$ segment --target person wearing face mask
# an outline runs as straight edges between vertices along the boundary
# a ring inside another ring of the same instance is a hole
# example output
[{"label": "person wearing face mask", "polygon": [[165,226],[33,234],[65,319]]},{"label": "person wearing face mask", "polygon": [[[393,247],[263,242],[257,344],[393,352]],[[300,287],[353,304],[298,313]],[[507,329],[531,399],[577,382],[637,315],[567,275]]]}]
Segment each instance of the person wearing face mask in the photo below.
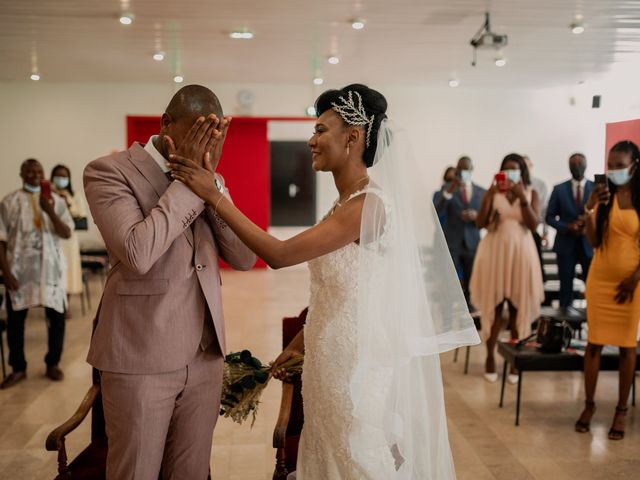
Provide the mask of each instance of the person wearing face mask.
[{"label": "person wearing face mask", "polygon": [[[494,355],[497,340],[503,326],[502,318],[505,302],[508,308],[511,339],[524,338],[530,334],[531,324],[539,315],[540,305],[544,299],[543,285],[540,262],[532,233],[540,223],[538,193],[531,187],[528,169],[522,156],[512,153],[505,157],[501,166],[501,175],[506,177],[508,185],[498,185],[497,181],[493,183],[484,198],[476,222],[478,228],[485,228],[489,231],[479,244],[470,285],[471,300],[481,311],[481,335],[487,345],[487,357],[485,367],[485,379],[492,383],[498,380]],[[519,378],[513,368],[507,380],[515,384]]]},{"label": "person wearing face mask", "polygon": [[[440,190],[436,191],[433,196],[433,200],[434,206],[438,204],[442,195],[443,191],[448,190],[456,178],[456,168],[452,166],[448,166],[445,170],[443,177],[443,182]],[[446,220],[446,211],[442,211],[442,213],[438,213],[438,218],[441,225],[444,225]]]},{"label": "person wearing face mask", "polygon": [[472,274],[474,261],[480,238],[479,230],[476,225],[476,219],[486,190],[478,185],[472,182],[473,164],[469,157],[463,156],[458,161],[454,178],[442,192],[439,199],[434,203],[439,216],[443,215],[446,219],[443,229],[449,250],[461,280],[464,293],[471,312],[476,310],[470,299],[469,284]]},{"label": "person wearing face mask", "polygon": [[[80,196],[75,194],[71,181],[71,172],[67,166],[59,164],[52,169],[51,176],[51,182],[56,193],[62,197],[65,201],[68,209],[73,219],[77,219],[86,218],[86,211]],[[67,263],[66,275],[67,275],[66,287],[68,303],[69,303],[69,296],[73,294],[81,294],[83,290],[82,277],[82,270],[80,252],[80,247],[78,237],[74,229],[69,239],[61,240],[61,244]],[[66,309],[66,319],[71,318],[70,308]]]},{"label": "person wearing face mask", "polygon": [[64,339],[66,299],[64,284],[65,259],[58,240],[69,238],[73,227],[73,222],[63,199],[55,193],[41,192],[41,182],[44,177],[42,165],[36,159],[27,159],[21,166],[20,174],[23,182],[22,188],[6,196],[0,204],[0,264],[6,289],[7,333],[9,348],[9,363],[14,371],[0,384],[0,389],[9,388],[26,379],[27,364],[24,351],[24,327],[29,308],[43,306],[47,320],[49,349],[45,357],[46,374],[51,380],[58,381],[63,379],[63,372],[58,366],[62,352]]},{"label": "person wearing face mask", "polygon": [[608,156],[608,184],[598,183],[591,192],[585,205],[586,234],[595,251],[586,284],[588,331],[588,343],[584,358],[585,406],[575,425],[575,430],[582,433],[589,432],[591,419],[595,411],[594,397],[603,345],[619,346],[619,381],[618,400],[608,438],[612,440],[621,440],[624,436],[628,397],[635,370],[638,333],[638,321],[640,317],[640,293],[638,286],[640,274],[640,152],[637,145],[630,141],[622,141],[612,147]]},{"label": "person wearing face mask", "polygon": [[546,222],[557,231],[553,249],[556,254],[560,281],[559,303],[561,309],[565,311],[572,307],[573,299],[573,282],[575,275],[575,266],[580,263],[583,274],[582,278],[586,280],[593,253],[593,250],[585,234],[585,204],[593,189],[593,182],[585,178],[585,173],[587,165],[586,157],[580,153],[573,153],[569,159],[569,167],[572,179],[555,186],[552,192],[547,210]]}]

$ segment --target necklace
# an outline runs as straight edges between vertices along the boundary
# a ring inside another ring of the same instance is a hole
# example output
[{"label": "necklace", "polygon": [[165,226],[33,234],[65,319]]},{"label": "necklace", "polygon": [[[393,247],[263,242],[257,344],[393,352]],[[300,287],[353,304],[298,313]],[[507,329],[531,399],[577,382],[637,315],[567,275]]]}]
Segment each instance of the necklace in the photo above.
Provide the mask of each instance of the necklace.
[{"label": "necklace", "polygon": [[360,188],[355,188],[353,187],[358,187],[364,180],[368,180],[369,179],[368,175],[365,175],[365,176],[356,181],[348,191],[351,192],[342,197],[338,197],[340,198],[336,201],[336,206],[342,206],[343,202],[347,201],[354,193],[356,193],[362,189]]}]

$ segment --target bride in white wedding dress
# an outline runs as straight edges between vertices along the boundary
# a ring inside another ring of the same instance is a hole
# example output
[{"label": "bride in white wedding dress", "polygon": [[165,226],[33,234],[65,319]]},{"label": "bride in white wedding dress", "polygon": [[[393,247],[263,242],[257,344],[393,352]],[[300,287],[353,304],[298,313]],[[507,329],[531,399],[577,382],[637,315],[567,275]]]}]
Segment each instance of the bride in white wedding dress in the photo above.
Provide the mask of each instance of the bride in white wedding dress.
[{"label": "bride in white wedding dress", "polygon": [[310,143],[313,170],[332,173],[339,196],[328,214],[315,226],[284,242],[272,237],[251,222],[213,185],[214,168],[206,161],[203,167],[188,159],[172,155],[170,167],[173,175],[213,207],[221,219],[253,250],[275,269],[308,261],[311,275],[311,291],[306,326],[274,363],[274,375],[280,374],[276,366],[294,355],[305,354],[303,377],[303,404],[305,421],[299,448],[296,480],[448,480],[456,478],[448,440],[441,373],[438,353],[479,341],[428,193],[403,133],[392,128],[386,116],[387,101],[380,93],[365,86],[356,84],[323,93],[316,102],[318,117]]}]

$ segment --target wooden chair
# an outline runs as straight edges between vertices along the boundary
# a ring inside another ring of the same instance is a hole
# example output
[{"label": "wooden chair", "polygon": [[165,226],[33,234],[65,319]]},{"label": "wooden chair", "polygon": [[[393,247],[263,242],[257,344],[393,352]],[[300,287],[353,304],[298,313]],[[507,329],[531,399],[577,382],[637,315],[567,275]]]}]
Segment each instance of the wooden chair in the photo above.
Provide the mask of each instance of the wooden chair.
[{"label": "wooden chair", "polygon": [[[302,405],[301,380],[300,376],[296,376],[288,383],[283,383],[281,404],[279,416],[273,434],[273,446],[276,450],[276,464],[272,480],[286,480],[288,474],[295,471],[297,459],[298,447],[304,419]],[[308,310],[306,307],[298,317],[289,317],[283,318],[283,350],[287,346],[304,326]]]},{"label": "wooden chair", "polygon": [[[76,412],[65,422],[50,433],[46,441],[46,450],[58,452],[58,474],[54,480],[102,480],[106,478],[107,441],[98,372],[94,368],[92,385],[85,396]],[[71,463],[67,465],[67,455],[65,445],[66,436],[76,429],[88,415],[91,410],[92,415],[91,420],[91,440],[89,444]]]}]

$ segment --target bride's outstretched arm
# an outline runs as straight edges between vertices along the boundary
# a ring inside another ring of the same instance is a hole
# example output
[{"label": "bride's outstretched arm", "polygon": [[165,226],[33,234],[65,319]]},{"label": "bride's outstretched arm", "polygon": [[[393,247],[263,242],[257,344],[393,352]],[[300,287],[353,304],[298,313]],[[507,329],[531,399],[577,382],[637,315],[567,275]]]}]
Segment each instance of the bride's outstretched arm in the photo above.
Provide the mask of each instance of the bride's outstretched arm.
[{"label": "bride's outstretched arm", "polygon": [[172,154],[169,166],[175,179],[184,183],[207,203],[215,208],[216,214],[220,216],[242,241],[271,267],[276,269],[301,263],[326,254],[343,247],[357,240],[360,235],[360,221],[365,195],[359,196],[337,209],[335,213],[317,225],[287,240],[282,241],[270,235],[257,226],[241,212],[215,188],[212,169],[203,167],[188,159]]}]

